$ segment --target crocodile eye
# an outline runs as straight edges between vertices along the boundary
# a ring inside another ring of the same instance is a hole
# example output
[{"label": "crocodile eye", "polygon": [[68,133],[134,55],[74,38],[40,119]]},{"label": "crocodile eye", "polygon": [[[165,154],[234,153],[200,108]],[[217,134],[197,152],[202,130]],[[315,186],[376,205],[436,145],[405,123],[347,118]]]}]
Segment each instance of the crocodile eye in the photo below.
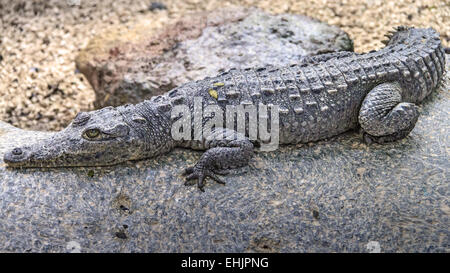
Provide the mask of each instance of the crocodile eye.
[{"label": "crocodile eye", "polygon": [[89,139],[94,139],[100,135],[100,131],[97,129],[89,129],[84,132],[84,136]]}]

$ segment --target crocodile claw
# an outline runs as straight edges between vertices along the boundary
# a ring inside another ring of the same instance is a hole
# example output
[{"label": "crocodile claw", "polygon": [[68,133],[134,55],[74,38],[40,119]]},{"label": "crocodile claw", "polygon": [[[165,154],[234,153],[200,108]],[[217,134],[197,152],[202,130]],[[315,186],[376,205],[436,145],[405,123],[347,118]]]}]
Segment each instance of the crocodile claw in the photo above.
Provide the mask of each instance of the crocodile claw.
[{"label": "crocodile claw", "polygon": [[210,177],[218,183],[222,184],[226,184],[226,183],[223,179],[218,176],[217,175],[217,174],[224,175],[228,174],[230,172],[226,170],[211,170],[202,168],[192,167],[188,167],[183,171],[183,175],[186,175],[186,178],[185,185],[191,185],[190,180],[198,179],[197,180],[197,184],[199,189],[203,192],[204,192],[204,188],[205,184],[204,181],[206,177]]}]

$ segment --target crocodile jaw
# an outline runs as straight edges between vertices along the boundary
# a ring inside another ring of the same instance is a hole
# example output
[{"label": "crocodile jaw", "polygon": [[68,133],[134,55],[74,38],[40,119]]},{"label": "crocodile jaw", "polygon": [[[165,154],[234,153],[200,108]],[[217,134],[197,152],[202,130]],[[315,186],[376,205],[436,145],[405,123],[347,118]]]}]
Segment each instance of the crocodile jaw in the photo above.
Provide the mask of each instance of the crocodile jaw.
[{"label": "crocodile jaw", "polygon": [[49,138],[35,144],[16,147],[6,152],[4,156],[4,162],[11,167],[63,167],[86,166],[104,166],[117,164],[129,160],[130,155],[124,151],[128,150],[123,148],[127,142],[122,139],[123,144],[117,145],[119,140],[91,142],[70,134],[70,130],[64,130],[53,135]]}]

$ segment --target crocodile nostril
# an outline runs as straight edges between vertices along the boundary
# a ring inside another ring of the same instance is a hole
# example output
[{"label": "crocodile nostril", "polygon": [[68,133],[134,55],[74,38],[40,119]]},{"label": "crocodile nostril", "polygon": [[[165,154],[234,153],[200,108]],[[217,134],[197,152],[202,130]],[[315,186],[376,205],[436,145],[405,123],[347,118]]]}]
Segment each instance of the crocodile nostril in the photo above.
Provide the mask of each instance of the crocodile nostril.
[{"label": "crocodile nostril", "polygon": [[12,151],[13,156],[14,155],[18,155],[17,156],[22,154],[22,152],[23,154],[22,149],[18,148],[14,148]]}]

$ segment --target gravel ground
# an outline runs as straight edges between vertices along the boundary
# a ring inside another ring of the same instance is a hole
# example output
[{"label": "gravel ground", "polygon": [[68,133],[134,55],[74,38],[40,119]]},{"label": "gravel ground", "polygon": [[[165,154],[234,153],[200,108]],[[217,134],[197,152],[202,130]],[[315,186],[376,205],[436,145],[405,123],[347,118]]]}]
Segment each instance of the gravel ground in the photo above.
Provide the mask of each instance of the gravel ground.
[{"label": "gravel ground", "polygon": [[168,10],[161,9],[150,1],[132,0],[36,0],[32,1],[8,0],[0,0],[0,119],[19,127],[40,130],[59,130],[68,124],[79,110],[93,110],[94,93],[84,76],[76,71],[74,61],[76,56],[92,37],[114,26],[130,27],[142,17],[153,16],[152,27],[158,28],[192,11],[211,10],[230,5],[256,6],[273,13],[298,13],[307,15],[340,27],[349,34],[355,43],[355,51],[362,52],[382,47],[381,42],[385,33],[397,25],[410,25],[420,27],[432,27],[439,31],[444,45],[450,47],[450,1],[426,1],[402,0],[392,1],[370,0],[362,1],[350,0],[339,3],[323,0],[296,1],[276,0],[254,1],[250,0],[234,1],[208,0],[170,0],[162,1]]}]

